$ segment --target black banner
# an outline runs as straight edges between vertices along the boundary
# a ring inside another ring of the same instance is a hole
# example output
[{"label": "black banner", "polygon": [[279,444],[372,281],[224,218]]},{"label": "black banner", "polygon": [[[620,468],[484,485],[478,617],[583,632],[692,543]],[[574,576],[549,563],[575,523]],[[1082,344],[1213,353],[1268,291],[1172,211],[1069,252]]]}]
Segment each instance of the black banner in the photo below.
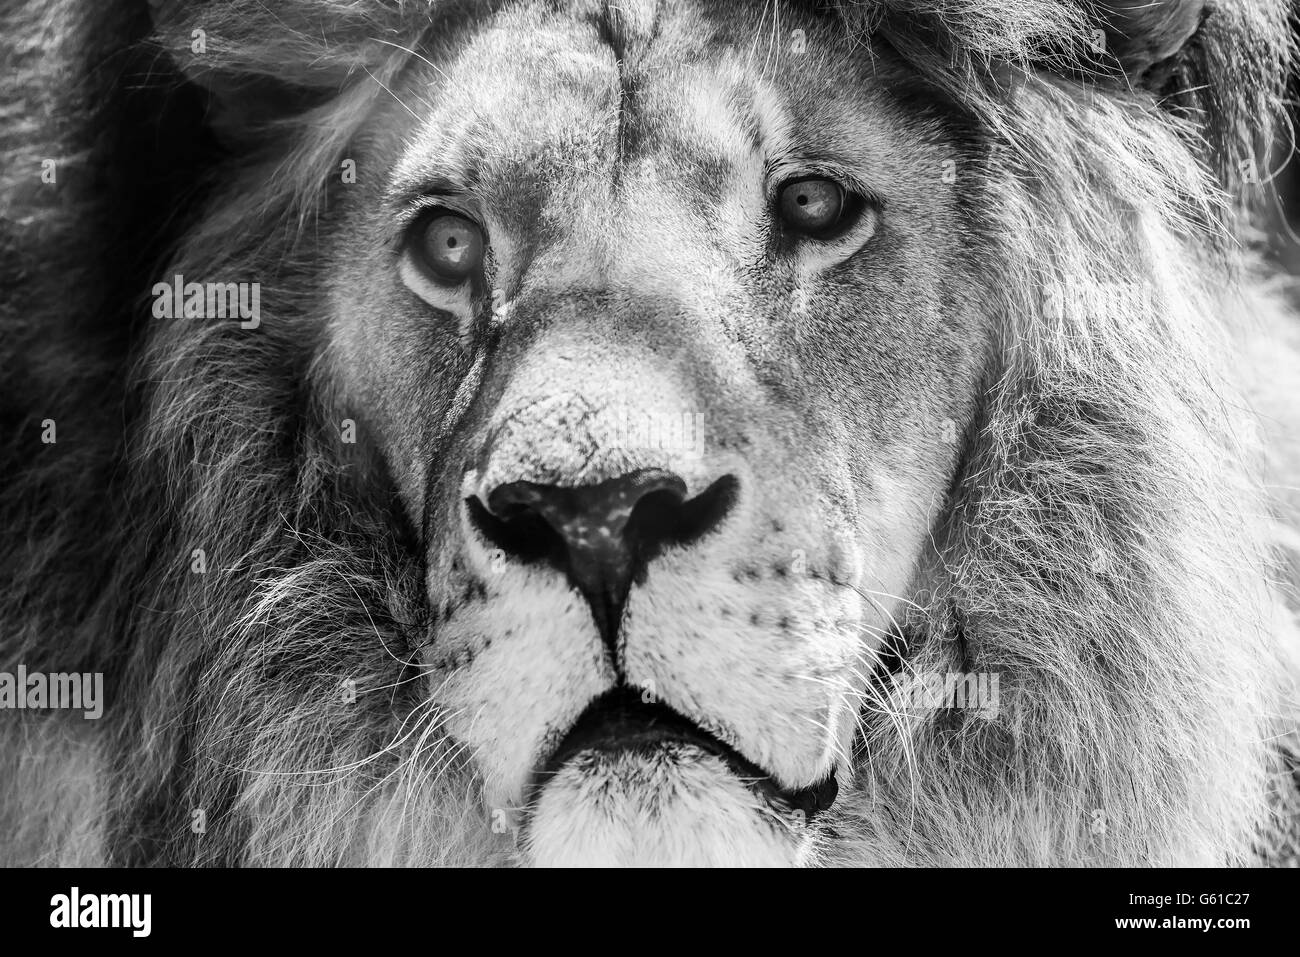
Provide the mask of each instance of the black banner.
[{"label": "black banner", "polygon": [[[798,932],[798,919],[811,919],[824,928],[851,918],[850,934],[921,935],[928,948],[937,942],[986,943],[1019,934],[1080,944],[1101,938],[1182,945],[1194,937],[1229,946],[1294,936],[1297,881],[1293,871],[1243,870],[862,871],[685,873],[651,872],[539,874],[522,871],[227,871],[0,870],[0,919],[7,944],[42,938],[94,946],[111,941],[131,947],[192,941],[204,946],[319,942],[335,947],[351,940],[368,942],[428,935],[430,947],[445,947],[454,939],[487,929],[483,942],[499,943],[498,934],[552,944],[559,923],[571,919],[581,939],[593,940],[593,933],[696,934],[678,923],[713,925],[730,936],[773,926]],[[682,909],[680,919],[666,912],[669,903]],[[719,910],[735,912],[719,923]]]}]

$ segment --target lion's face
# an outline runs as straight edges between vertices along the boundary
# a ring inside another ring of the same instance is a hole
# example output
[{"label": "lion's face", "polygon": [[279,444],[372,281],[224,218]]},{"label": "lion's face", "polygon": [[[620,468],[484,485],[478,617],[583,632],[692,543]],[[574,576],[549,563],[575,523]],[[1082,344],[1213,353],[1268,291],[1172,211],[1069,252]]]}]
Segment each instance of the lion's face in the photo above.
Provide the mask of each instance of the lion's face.
[{"label": "lion's face", "polygon": [[1295,858],[1295,510],[1275,490],[1297,488],[1294,302],[1256,253],[1251,194],[1272,178],[1251,146],[1270,142],[1293,56],[1288,0],[871,0],[837,4],[799,0],[103,0],[20,0],[0,6],[0,45],[16,64],[0,85],[0,135],[20,144],[0,178],[0,311],[1,415],[0,674],[104,677],[103,724],[51,706],[0,722],[0,862],[93,865],[765,864],[1202,866]]},{"label": "lion's face", "polygon": [[622,3],[620,15],[575,15],[524,2],[455,32],[393,83],[391,107],[368,124],[331,245],[329,376],[362,414],[360,433],[390,475],[425,552],[432,622],[423,654],[429,693],[483,775],[490,809],[525,808],[526,845],[536,862],[797,861],[810,841],[801,820],[833,799],[835,771],[846,769],[862,698],[881,641],[905,603],[958,462],[990,338],[968,249],[956,143],[939,115],[918,107],[890,54],[847,56],[840,28],[810,20],[757,31],[752,5]]}]

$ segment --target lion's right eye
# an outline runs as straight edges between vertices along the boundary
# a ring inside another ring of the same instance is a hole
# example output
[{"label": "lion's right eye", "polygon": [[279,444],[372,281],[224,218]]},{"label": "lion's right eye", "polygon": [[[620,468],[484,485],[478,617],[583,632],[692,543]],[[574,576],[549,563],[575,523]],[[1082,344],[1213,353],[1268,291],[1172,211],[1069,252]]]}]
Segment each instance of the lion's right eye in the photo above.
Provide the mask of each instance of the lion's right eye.
[{"label": "lion's right eye", "polygon": [[836,182],[823,178],[810,178],[787,184],[780,192],[780,204],[782,217],[788,227],[798,233],[813,236],[820,236],[831,232],[839,225],[847,207],[845,190]]},{"label": "lion's right eye", "polygon": [[832,179],[814,176],[804,178],[785,184],[779,194],[779,214],[786,227],[794,234],[816,239],[832,239],[849,229],[859,220],[866,204],[863,197],[848,190]]},{"label": "lion's right eye", "polygon": [[418,221],[410,240],[412,253],[436,279],[449,284],[459,284],[474,274],[482,267],[484,256],[484,240],[481,228],[470,219],[447,211],[439,211]]}]

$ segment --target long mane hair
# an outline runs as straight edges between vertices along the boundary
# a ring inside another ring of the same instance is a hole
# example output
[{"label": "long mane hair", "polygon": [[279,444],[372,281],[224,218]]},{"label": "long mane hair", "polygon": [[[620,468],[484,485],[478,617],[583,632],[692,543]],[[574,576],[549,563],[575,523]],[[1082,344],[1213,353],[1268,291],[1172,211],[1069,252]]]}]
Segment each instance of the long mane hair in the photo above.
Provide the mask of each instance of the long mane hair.
[{"label": "long mane hair", "polygon": [[[876,864],[1239,863],[1269,852],[1286,797],[1276,739],[1294,727],[1272,562],[1251,411],[1234,389],[1233,338],[1255,313],[1283,314],[1244,251],[1256,151],[1268,141],[1291,51],[1281,2],[1210,6],[1189,49],[1133,72],[1136,53],[1102,30],[1095,5],[1042,0],[881,0],[833,11],[849,35],[887,44],[968,121],[954,166],[977,227],[970,241],[997,280],[976,304],[1001,320],[996,368],[960,476],[895,635],[896,673],[864,698],[855,779],[820,836],[821,861]],[[35,363],[2,408],[24,440],[5,447],[0,663],[105,671],[111,709],[99,728],[42,725],[43,757],[1,746],[14,856],[113,863],[417,864],[510,862],[516,854],[511,831],[484,809],[477,779],[427,699],[415,649],[427,639],[420,559],[365,450],[339,444],[338,425],[352,413],[332,389],[315,318],[319,234],[349,145],[429,36],[431,4],[414,0],[156,3],[147,29],[125,36],[137,58],[82,83],[90,90],[145,67],[161,90],[170,69],[202,85],[214,163],[199,163],[143,229],[151,264],[128,272],[96,334],[65,320],[38,336],[29,317],[55,314],[54,286],[0,309],[0,320],[23,333],[0,359]],[[263,322],[254,335],[232,322],[146,320],[148,282],[176,275],[262,283]],[[998,673],[1002,698],[997,715],[908,714],[894,698],[900,674]],[[103,242],[108,212],[83,205],[33,205],[31,239],[52,250],[90,222]],[[70,2],[20,25],[22,37],[68,26]],[[59,444],[33,452],[31,436],[45,417],[68,421]],[[251,90],[272,114],[238,117]],[[87,93],[70,116],[99,116]],[[448,19],[473,15],[472,5],[452,4]],[[93,14],[72,32],[97,34]]]}]

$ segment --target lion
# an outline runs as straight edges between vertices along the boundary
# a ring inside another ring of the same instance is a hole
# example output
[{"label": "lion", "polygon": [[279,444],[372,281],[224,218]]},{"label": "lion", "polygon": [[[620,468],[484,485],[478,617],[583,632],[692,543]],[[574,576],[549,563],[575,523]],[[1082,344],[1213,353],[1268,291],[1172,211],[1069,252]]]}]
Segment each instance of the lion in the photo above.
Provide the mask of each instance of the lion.
[{"label": "lion", "polygon": [[2,671],[103,675],[104,718],[41,706],[0,715],[0,861],[11,864],[177,865],[868,866],[1243,865],[1297,860],[1296,715],[1300,332],[1288,279],[1263,256],[1259,215],[1291,49],[1284,1],[872,0],[847,5],[773,0],[511,0],[495,4],[400,0],[31,0],[5,8],[4,198]]}]

